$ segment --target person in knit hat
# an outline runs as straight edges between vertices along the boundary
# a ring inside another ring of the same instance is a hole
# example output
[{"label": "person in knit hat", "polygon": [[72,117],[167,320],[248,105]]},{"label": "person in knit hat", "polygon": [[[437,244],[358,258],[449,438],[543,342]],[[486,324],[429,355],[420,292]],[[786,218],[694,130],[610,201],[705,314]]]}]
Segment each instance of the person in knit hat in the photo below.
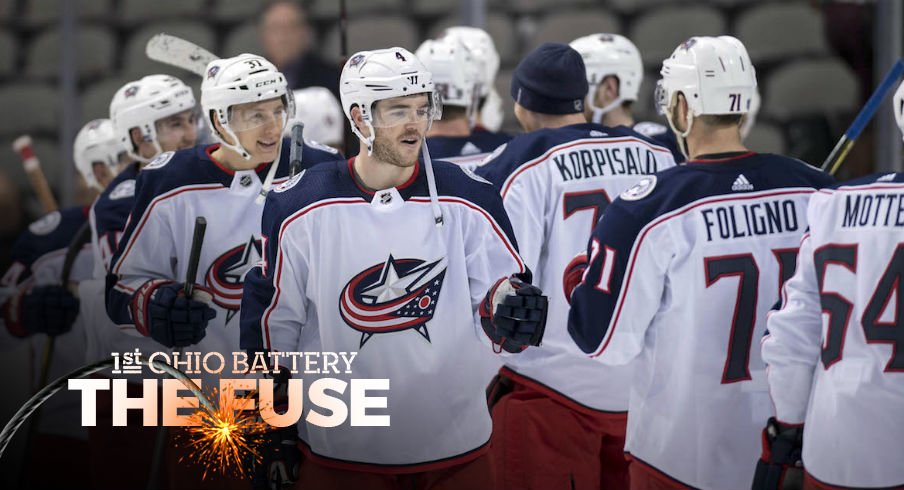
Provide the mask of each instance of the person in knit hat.
[{"label": "person in knit hat", "polygon": [[629,369],[604,366],[582,355],[567,331],[570,291],[579,280],[586,258],[574,258],[586,248],[591,232],[610,201],[648,175],[675,166],[671,151],[627,127],[610,128],[586,121],[583,112],[588,86],[582,55],[566,44],[546,43],[529,53],[514,70],[511,87],[515,115],[526,132],[495,151],[475,173],[498,185],[524,261],[534,274],[533,282],[549,295],[547,326],[542,345],[508,358],[487,391],[494,424],[492,446],[497,466],[497,489],[547,488],[627,488],[627,464],[623,452],[627,417]]}]

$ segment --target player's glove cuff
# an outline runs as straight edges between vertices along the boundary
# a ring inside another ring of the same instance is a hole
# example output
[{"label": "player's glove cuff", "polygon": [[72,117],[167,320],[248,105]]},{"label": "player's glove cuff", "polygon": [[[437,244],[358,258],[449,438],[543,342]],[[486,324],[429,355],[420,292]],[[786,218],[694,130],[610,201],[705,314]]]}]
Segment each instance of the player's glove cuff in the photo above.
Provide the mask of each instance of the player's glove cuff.
[{"label": "player's glove cuff", "polygon": [[563,288],[565,296],[570,306],[571,303],[571,297],[575,288],[581,283],[584,274],[589,263],[589,260],[586,252],[581,252],[574,257],[565,268],[565,272],[563,278]]},{"label": "player's glove cuff", "polygon": [[499,279],[488,292],[479,309],[483,330],[497,348],[514,354],[520,352],[531,345],[539,346],[544,332],[549,301],[539,288],[526,283],[515,277]]},{"label": "player's glove cuff", "polygon": [[2,307],[2,316],[7,329],[13,336],[21,338],[31,335],[25,328],[22,321],[22,303],[26,292],[24,289],[19,291],[5,302]]},{"label": "player's glove cuff", "polygon": [[763,454],[757,464],[752,489],[757,490],[802,489],[803,482],[802,459],[803,425],[791,425],[778,422],[775,417],[771,417],[762,433]]}]

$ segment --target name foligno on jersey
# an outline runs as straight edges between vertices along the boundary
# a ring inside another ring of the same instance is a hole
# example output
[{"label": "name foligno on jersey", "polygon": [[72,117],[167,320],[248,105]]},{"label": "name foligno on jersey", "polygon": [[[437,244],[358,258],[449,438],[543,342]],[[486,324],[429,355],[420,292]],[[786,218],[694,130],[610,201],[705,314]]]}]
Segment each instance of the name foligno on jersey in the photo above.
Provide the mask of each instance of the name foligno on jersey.
[{"label": "name foligno on jersey", "polygon": [[639,144],[634,145],[621,145],[602,148],[598,147],[580,147],[565,151],[558,152],[551,157],[563,180],[566,181],[617,175],[642,175],[651,174],[659,171],[655,154],[651,149]]},{"label": "name foligno on jersey", "polygon": [[705,208],[700,211],[699,215],[706,230],[707,241],[720,240],[727,240],[752,236],[757,236],[796,232],[800,229],[800,222],[795,201],[788,199],[773,199],[750,203],[728,204]]},{"label": "name foligno on jersey", "polygon": [[895,193],[890,192],[878,194],[850,194],[845,197],[845,203],[841,226],[845,228],[858,227],[904,227],[904,193],[899,192]]}]

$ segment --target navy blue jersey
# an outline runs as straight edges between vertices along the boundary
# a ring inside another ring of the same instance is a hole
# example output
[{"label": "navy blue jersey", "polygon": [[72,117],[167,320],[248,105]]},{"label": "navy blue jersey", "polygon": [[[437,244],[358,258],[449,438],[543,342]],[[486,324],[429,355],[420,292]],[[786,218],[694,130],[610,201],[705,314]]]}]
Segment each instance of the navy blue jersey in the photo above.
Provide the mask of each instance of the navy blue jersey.
[{"label": "navy blue jersey", "polygon": [[87,219],[87,209],[83,207],[72,207],[57,211],[51,212],[29,225],[28,229],[19,236],[13,246],[11,253],[11,258],[13,263],[0,280],[0,286],[7,287],[12,287],[20,284],[31,276],[33,272],[32,268],[38,260],[52,253],[64,254],[70,243]]},{"label": "navy blue jersey", "polygon": [[135,201],[135,183],[140,170],[140,164],[136,162],[131,164],[118,174],[98,197],[92,205],[89,218],[91,223],[92,247],[94,253],[95,271],[95,277],[102,278],[109,269],[110,262],[115,251]]},{"label": "navy blue jersey", "polygon": [[679,164],[684,162],[686,158],[680,149],[677,138],[673,131],[666,125],[654,122],[642,122],[634,124],[633,128],[634,130],[650,138],[662,146],[664,146],[672,152],[675,162]]},{"label": "navy blue jersey", "polygon": [[[111,271],[107,278],[107,308],[112,320],[119,324],[133,324],[129,308],[134,293],[143,284],[154,279],[183,281],[195,218],[204,215],[208,224],[199,274],[208,269],[208,274],[198,278],[198,283],[210,287],[214,294],[214,302],[229,311],[222,316],[231,319],[238,309],[241,287],[241,276],[235,273],[254,257],[243,252],[259,248],[259,227],[262,202],[254,206],[271,165],[263,164],[252,170],[232,171],[210,157],[218,145],[199,145],[193,148],[162,154],[142,169],[136,180],[134,206],[111,263]],[[334,149],[306,143],[303,153],[303,167],[308,168],[319,163],[343,158]],[[275,176],[274,185],[285,181],[289,174],[289,139],[284,137],[281,156]]]},{"label": "navy blue jersey", "polygon": [[445,160],[471,169],[475,168],[492,152],[498,147],[507,143],[513,138],[509,135],[504,133],[493,133],[488,131],[475,129],[468,137],[435,136],[427,138],[427,145],[432,158]]},{"label": "navy blue jersey", "polygon": [[[443,225],[437,226],[423,163],[416,164],[410,180],[398,186],[371,192],[358,186],[351,162],[318,165],[269,194],[263,216],[264,262],[247,273],[241,311],[242,347],[287,352],[357,352],[353,372],[303,374],[307,383],[323,377],[387,379],[391,384],[387,405],[378,412],[391,418],[392,428],[342,425],[329,429],[303,418],[297,424],[306,457],[341,461],[370,471],[409,472],[458,464],[485,450],[492,430],[484,390],[493,370],[498,368],[490,341],[479,324],[478,305],[496,279],[525,271],[501,199],[491,184],[448,162],[434,161],[437,201]],[[436,427],[455,427],[455,431],[436,431]]]},{"label": "navy blue jersey", "polygon": [[758,343],[764,332],[766,314],[777,299],[780,286],[793,272],[800,240],[807,227],[807,203],[816,190],[832,183],[831,177],[798,160],[770,154],[736,153],[706,156],[641,180],[608,206],[586,249],[590,262],[579,286],[573,291],[567,329],[581,350],[606,365],[630,365],[634,373],[631,383],[626,451],[685,485],[704,488],[738,488],[750,484],[754,468],[749,464],[760,455],[759,434],[772,409],[765,383],[765,369]]}]

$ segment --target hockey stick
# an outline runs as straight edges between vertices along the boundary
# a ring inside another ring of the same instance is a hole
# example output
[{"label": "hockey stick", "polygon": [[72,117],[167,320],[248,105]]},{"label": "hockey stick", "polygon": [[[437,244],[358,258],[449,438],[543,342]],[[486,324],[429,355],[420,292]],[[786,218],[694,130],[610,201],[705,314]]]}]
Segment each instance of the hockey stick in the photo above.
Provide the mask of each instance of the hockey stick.
[{"label": "hockey stick", "polygon": [[886,96],[895,86],[898,80],[904,72],[904,60],[899,59],[889,70],[881,82],[860,111],[852,123],[839,140],[821,167],[822,171],[827,171],[830,175],[834,175],[864,129],[870,121]]},{"label": "hockey stick", "polygon": [[35,154],[33,150],[31,136],[25,135],[14,140],[12,147],[15,152],[20,156],[26,173],[33,189],[38,198],[45,213],[49,213],[58,210],[58,205],[51,191],[45,175],[42,170],[40,162]]},{"label": "hockey stick", "polygon": [[165,33],[159,33],[150,38],[146,46],[146,54],[150,59],[190,71],[202,77],[206,75],[207,64],[220,58],[214,55],[207,50],[187,40]]},{"label": "hockey stick", "polygon": [[302,165],[304,142],[303,137],[304,123],[300,122],[294,124],[291,130],[291,141],[289,162],[290,170],[290,178],[295,176],[301,169]]},{"label": "hockey stick", "polygon": [[[42,389],[28,400],[6,424],[0,434],[0,459],[17,431],[34,411],[38,409],[44,402],[56,393],[65,388],[69,380],[73,379],[84,378],[92,374],[114,366],[113,357],[102,361],[82,367],[56,380]],[[195,383],[180,370],[164,362],[155,360],[150,363],[146,363],[166,372],[171,378],[180,380],[186,388],[191,391],[198,399],[200,403],[206,409],[213,412],[214,408]]]},{"label": "hockey stick", "polygon": [[188,265],[186,273],[186,277],[183,288],[184,295],[190,299],[192,295],[196,279],[200,259],[200,255],[206,230],[207,223],[205,217],[198,216],[195,221]]},{"label": "hockey stick", "polygon": [[[183,293],[189,301],[193,293],[200,260],[200,254],[206,230],[206,218],[199,216],[195,221],[186,276],[183,286]],[[168,432],[165,426],[161,425],[157,430],[154,449],[147,486],[147,490],[155,490],[159,488],[160,471],[163,461],[164,453],[168,436]],[[184,350],[180,348],[176,351],[180,353]],[[213,412],[212,407],[207,408]]]}]

